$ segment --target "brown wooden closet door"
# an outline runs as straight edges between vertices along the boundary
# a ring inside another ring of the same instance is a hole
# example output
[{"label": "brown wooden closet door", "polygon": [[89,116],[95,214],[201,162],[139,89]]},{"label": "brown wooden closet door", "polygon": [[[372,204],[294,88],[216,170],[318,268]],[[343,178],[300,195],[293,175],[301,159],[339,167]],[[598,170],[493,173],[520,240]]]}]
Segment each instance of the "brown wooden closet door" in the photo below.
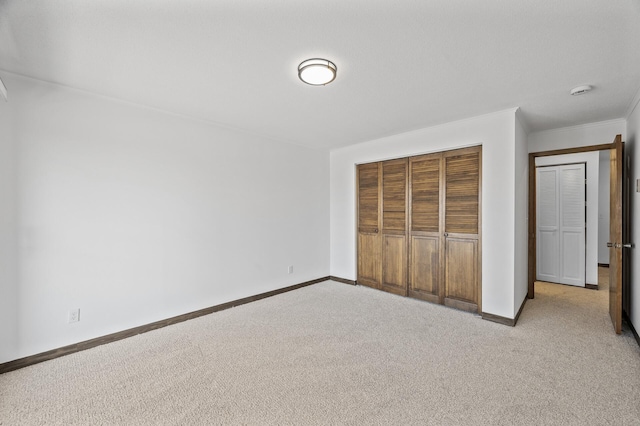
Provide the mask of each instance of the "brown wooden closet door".
[{"label": "brown wooden closet door", "polygon": [[380,224],[380,190],[381,176],[379,163],[358,165],[357,171],[358,193],[358,260],[357,283],[379,289],[381,284],[382,262]]},{"label": "brown wooden closet door", "polygon": [[481,199],[480,198],[481,176],[481,154],[480,147],[471,148],[444,153],[444,242],[445,247],[444,262],[444,305],[479,313],[480,305],[480,255],[479,248]]},{"label": "brown wooden closet door", "polygon": [[407,247],[406,229],[407,223],[407,159],[386,161],[382,163],[382,289],[400,295],[406,295],[407,281],[406,277],[407,261],[406,257]]},{"label": "brown wooden closet door", "polygon": [[409,281],[408,296],[442,304],[442,299],[440,295],[441,269],[441,241],[440,225],[441,219],[441,164],[442,154],[438,153],[409,158],[409,171],[410,191],[409,204],[410,216],[409,239]]}]

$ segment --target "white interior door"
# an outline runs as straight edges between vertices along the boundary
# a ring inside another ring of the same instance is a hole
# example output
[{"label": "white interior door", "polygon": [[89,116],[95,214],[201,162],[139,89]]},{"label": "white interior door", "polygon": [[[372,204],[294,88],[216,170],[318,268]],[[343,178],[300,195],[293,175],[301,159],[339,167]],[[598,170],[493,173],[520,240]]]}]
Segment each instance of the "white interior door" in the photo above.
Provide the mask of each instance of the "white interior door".
[{"label": "white interior door", "polygon": [[536,169],[537,207],[537,281],[557,282],[559,275],[559,211],[558,200],[559,196],[558,189],[558,167],[541,167]]},{"label": "white interior door", "polygon": [[585,226],[586,222],[585,203],[585,163],[567,165],[536,168],[537,187],[537,280],[585,287],[585,245]]}]

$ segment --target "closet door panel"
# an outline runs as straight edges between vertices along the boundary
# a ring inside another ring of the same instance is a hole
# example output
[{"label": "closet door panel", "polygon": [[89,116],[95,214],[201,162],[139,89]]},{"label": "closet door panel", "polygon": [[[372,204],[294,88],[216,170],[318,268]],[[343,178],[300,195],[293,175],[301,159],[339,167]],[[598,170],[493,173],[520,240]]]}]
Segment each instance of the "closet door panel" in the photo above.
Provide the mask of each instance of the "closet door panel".
[{"label": "closet door panel", "polygon": [[393,160],[382,163],[383,222],[382,228],[384,233],[391,233],[406,234],[406,199],[407,177],[407,159]]},{"label": "closet door panel", "polygon": [[360,233],[358,237],[358,283],[375,288],[379,288],[379,284],[381,281],[381,258],[380,235],[374,234]]},{"label": "closet door panel", "polygon": [[383,276],[382,284],[384,290],[401,295],[406,295],[406,237],[403,235],[383,235],[383,256],[383,266],[382,264]]},{"label": "closet door panel", "polygon": [[445,262],[446,266],[445,275],[445,281],[446,285],[445,292],[445,304],[454,307],[475,312],[477,311],[478,290],[477,274],[477,240],[452,238],[447,238],[445,253]]},{"label": "closet door panel", "polygon": [[434,232],[436,233],[440,231],[440,172],[441,154],[433,154],[410,159],[411,200],[411,225],[410,230],[413,232]]},{"label": "closet door panel", "polygon": [[471,311],[479,311],[481,307],[481,191],[481,147],[475,147],[357,166],[358,230],[358,283],[391,292]]},{"label": "closet door panel", "polygon": [[445,172],[446,192],[445,207],[445,232],[477,235],[479,227],[479,168],[480,156],[478,151],[465,154],[453,155],[445,157]]},{"label": "closet door panel", "polygon": [[438,294],[439,288],[440,255],[439,246],[440,237],[436,236],[411,236],[410,280],[409,296],[438,303],[440,302]]},{"label": "closet door panel", "polygon": [[382,163],[382,289],[397,294],[406,295],[407,283],[407,276],[406,272],[407,264],[407,240],[406,236],[407,214],[407,159],[386,161]]},{"label": "closet door panel", "polygon": [[379,163],[359,165],[357,169],[358,211],[358,262],[357,283],[375,288],[380,288],[382,268],[382,262],[380,224],[381,217],[380,212],[380,181],[381,176]]},{"label": "closet door panel", "polygon": [[378,163],[358,165],[358,223],[359,231],[368,232],[375,232],[379,227],[379,167]]},{"label": "closet door panel", "polygon": [[409,163],[410,196],[409,200],[410,220],[409,233],[410,237],[409,252],[409,296],[437,303],[443,303],[440,295],[441,281],[441,255],[440,251],[441,243],[441,169],[442,153],[436,153],[410,158]]},{"label": "closet door panel", "polygon": [[480,212],[481,156],[479,148],[471,148],[445,153],[444,158],[444,228],[444,304],[469,311],[478,312],[480,303],[480,256],[478,243],[480,231]]}]

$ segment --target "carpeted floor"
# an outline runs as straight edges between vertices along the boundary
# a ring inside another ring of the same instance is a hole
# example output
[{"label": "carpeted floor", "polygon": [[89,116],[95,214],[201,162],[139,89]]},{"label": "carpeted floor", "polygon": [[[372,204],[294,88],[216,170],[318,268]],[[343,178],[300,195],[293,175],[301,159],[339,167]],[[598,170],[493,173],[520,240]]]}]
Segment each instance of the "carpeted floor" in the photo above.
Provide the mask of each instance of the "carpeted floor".
[{"label": "carpeted floor", "polygon": [[399,425],[406,424],[533,425],[640,425],[640,349],[628,329],[621,337],[614,334],[607,313],[607,292],[543,283],[536,285],[536,299],[528,301],[515,328],[484,321],[475,315],[362,287],[326,282],[5,374],[0,376],[0,425],[97,425],[326,424]]}]

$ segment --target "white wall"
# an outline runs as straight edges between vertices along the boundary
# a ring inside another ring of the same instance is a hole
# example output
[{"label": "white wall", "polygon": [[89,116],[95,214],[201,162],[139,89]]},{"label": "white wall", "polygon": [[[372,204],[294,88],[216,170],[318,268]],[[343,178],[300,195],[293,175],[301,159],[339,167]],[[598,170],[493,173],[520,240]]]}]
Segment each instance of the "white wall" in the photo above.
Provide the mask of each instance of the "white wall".
[{"label": "white wall", "polygon": [[17,179],[16,158],[17,152],[14,137],[14,129],[13,124],[15,119],[7,103],[0,100],[0,237],[0,361],[17,358],[18,334],[17,324],[18,318],[18,266],[17,257],[18,253],[17,226]]},{"label": "white wall", "polygon": [[630,159],[630,167],[629,174],[630,182],[633,187],[629,195],[630,213],[631,241],[636,246],[631,250],[630,275],[630,319],[636,331],[640,332],[640,193],[635,192],[636,182],[640,177],[640,149],[638,149],[638,145],[640,138],[640,102],[638,102],[638,96],[636,96],[636,102],[627,119],[627,136],[625,146],[625,153]]},{"label": "white wall", "polygon": [[599,199],[598,216],[598,263],[605,264],[609,264],[609,249],[606,244],[609,240],[610,197],[610,152],[607,150],[599,152],[599,186],[598,195]]},{"label": "white wall", "polygon": [[[19,281],[12,280],[8,294],[18,291],[17,319],[3,313],[3,335],[15,333],[20,337],[14,348],[1,344],[0,363],[236,299],[329,275],[329,154],[215,127],[211,125],[28,79],[9,76],[4,78],[12,96],[0,111],[0,128],[14,125],[9,140],[4,133],[2,151],[16,147],[17,182],[12,183],[18,195]],[[81,322],[67,325],[67,310],[81,308]],[[2,231],[11,231],[13,222],[2,220]],[[3,196],[15,190],[4,183],[0,188]],[[14,273],[2,270],[2,278],[12,279]],[[288,275],[287,266],[294,265],[294,274]]]},{"label": "white wall", "polygon": [[484,312],[510,318],[514,318],[514,245],[515,163],[515,109],[496,113],[384,138],[332,151],[331,157],[331,275],[354,280],[356,276],[356,225],[355,172],[357,164],[482,144],[483,149],[482,216],[482,308]]},{"label": "white wall", "polygon": [[586,250],[586,274],[585,278],[587,284],[598,285],[598,220],[599,198],[598,194],[599,186],[599,151],[591,152],[543,157],[536,157],[536,166],[540,166],[560,164],[581,163],[586,162],[587,187],[586,189],[587,203]]},{"label": "white wall", "polygon": [[621,134],[624,141],[626,133],[626,121],[623,119],[617,119],[569,127],[529,133],[528,138],[529,152],[538,152],[577,147],[606,144],[612,143],[617,134]]},{"label": "white wall", "polygon": [[514,315],[516,314],[527,295],[528,289],[528,199],[529,173],[527,137],[526,129],[522,123],[520,110],[516,112],[515,133],[515,249],[514,292]]}]

